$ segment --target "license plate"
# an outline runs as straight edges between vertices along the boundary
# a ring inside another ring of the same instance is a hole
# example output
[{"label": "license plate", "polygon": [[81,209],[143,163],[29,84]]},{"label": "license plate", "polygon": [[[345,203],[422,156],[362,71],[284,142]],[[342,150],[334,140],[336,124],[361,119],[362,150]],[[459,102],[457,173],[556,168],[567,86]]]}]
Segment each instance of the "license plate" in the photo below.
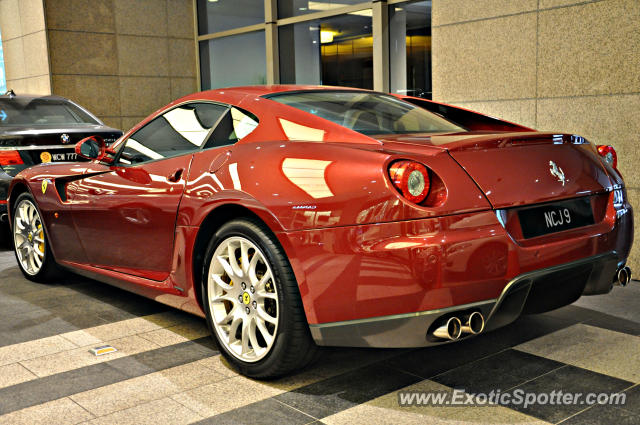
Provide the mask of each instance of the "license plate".
[{"label": "license plate", "polygon": [[77,158],[77,154],[74,152],[67,152],[63,153],[52,153],[53,162],[54,161],[75,161]]},{"label": "license plate", "polygon": [[531,238],[557,232],[576,228],[594,224],[594,219],[590,199],[588,198],[581,198],[572,200],[553,203],[535,207],[519,210],[518,214],[524,238]]},{"label": "license plate", "polygon": [[74,152],[45,152],[40,153],[40,158],[43,163],[52,162],[77,161],[77,154]]}]

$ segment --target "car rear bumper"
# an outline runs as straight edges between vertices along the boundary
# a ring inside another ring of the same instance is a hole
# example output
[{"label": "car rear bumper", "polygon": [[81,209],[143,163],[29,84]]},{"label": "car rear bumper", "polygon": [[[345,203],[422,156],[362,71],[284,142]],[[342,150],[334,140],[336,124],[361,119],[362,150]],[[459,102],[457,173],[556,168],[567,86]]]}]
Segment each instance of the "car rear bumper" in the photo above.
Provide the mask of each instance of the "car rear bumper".
[{"label": "car rear bumper", "polygon": [[[487,320],[495,304],[509,286],[519,287],[530,280],[529,276],[559,272],[562,278],[549,279],[545,282],[536,279],[522,311],[539,312],[557,308],[575,301],[582,294],[606,293],[611,289],[616,270],[625,264],[633,239],[633,217],[631,207],[627,202],[614,206],[612,192],[606,205],[606,212],[596,224],[527,240],[515,239],[500,220],[501,212],[486,211],[427,219],[278,233],[297,278],[306,315],[314,337],[321,345],[353,345],[399,347],[428,345],[425,339],[426,328],[443,313],[473,308],[479,310]],[[587,264],[575,282],[571,274],[581,271],[572,267],[576,264]],[[487,328],[493,328],[503,321],[496,316],[487,321]],[[416,330],[412,338],[407,338],[399,329]],[[561,271],[570,274],[564,278]]]},{"label": "car rear bumper", "polygon": [[[610,252],[592,257],[523,274],[513,279],[506,285],[498,298],[435,310],[331,323],[310,325],[311,334],[317,344],[324,346],[338,346],[396,348],[419,347],[441,344],[447,340],[434,340],[428,336],[439,320],[454,316],[459,317],[471,311],[480,311],[485,318],[485,326],[484,331],[496,329],[515,321],[520,315],[551,310],[573,302],[584,294],[609,292],[612,284],[612,277],[618,268],[619,261],[616,252]],[[467,333],[462,339],[472,335]]]}]

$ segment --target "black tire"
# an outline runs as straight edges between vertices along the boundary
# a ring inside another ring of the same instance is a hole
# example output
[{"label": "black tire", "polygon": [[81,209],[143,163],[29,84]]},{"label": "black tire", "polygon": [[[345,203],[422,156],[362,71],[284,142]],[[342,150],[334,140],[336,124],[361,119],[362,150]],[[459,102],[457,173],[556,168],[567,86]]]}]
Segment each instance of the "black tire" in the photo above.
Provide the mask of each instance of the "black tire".
[{"label": "black tire", "polygon": [[[25,192],[19,195],[15,202],[12,205],[12,212],[11,216],[13,221],[11,228],[11,237],[14,247],[14,253],[19,267],[25,278],[31,281],[39,283],[49,283],[55,279],[60,277],[61,273],[60,269],[54,259],[42,220],[42,216],[33,197],[30,193]],[[28,202],[32,204],[36,210],[43,228],[44,244],[44,256],[42,264],[37,273],[29,273],[24,267],[19,257],[18,249],[15,245],[16,219],[16,209],[24,202]]]},{"label": "black tire", "polygon": [[[209,327],[222,355],[242,374],[253,378],[268,379],[279,377],[306,366],[316,359],[319,351],[312,339],[304,312],[297,282],[289,262],[281,246],[272,232],[264,223],[252,218],[243,218],[227,222],[216,231],[207,248],[204,267],[202,272],[203,302]],[[220,243],[233,236],[238,236],[248,239],[260,249],[266,258],[273,273],[278,297],[278,326],[273,344],[267,355],[257,362],[245,362],[235,357],[219,339],[213,323],[208,294],[208,272],[214,252]]]}]

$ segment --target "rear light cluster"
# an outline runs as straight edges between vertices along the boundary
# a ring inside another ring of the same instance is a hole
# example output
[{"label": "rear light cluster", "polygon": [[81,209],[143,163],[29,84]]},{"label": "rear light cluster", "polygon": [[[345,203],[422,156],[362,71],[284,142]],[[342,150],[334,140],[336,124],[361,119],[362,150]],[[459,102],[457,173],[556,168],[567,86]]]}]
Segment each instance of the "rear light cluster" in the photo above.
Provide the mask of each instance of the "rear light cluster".
[{"label": "rear light cluster", "polygon": [[405,160],[400,160],[391,164],[389,168],[389,174],[391,181],[394,186],[405,198],[411,202],[418,204],[424,201],[428,196],[431,186],[430,172],[425,166],[415,161]]},{"label": "rear light cluster", "polygon": [[615,169],[617,169],[617,154],[614,148],[610,145],[598,145],[597,148],[598,154],[602,157],[604,161]]},{"label": "rear light cluster", "polygon": [[14,150],[0,150],[0,166],[15,165],[20,165],[24,164],[24,163],[18,151]]}]

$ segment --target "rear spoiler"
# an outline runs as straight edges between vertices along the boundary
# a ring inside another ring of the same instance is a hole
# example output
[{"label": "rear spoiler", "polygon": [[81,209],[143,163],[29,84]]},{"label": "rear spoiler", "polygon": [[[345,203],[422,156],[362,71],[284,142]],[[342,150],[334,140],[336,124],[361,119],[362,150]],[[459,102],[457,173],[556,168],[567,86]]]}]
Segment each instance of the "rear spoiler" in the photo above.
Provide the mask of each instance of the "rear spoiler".
[{"label": "rear spoiler", "polygon": [[497,131],[524,132],[535,131],[535,130],[518,124],[488,116],[483,114],[466,109],[411,96],[397,96],[406,101],[443,117],[444,118],[472,131]]}]

